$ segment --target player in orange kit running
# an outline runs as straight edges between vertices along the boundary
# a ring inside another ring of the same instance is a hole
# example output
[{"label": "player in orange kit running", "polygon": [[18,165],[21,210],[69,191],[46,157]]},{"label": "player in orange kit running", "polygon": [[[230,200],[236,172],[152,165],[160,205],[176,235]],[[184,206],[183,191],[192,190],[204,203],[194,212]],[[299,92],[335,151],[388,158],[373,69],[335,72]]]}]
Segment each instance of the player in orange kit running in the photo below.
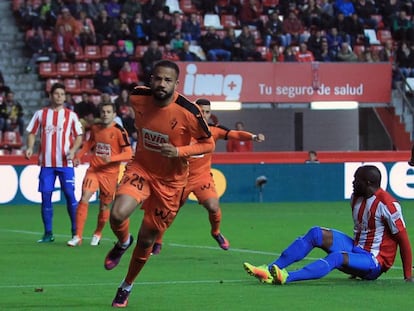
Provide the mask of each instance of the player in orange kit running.
[{"label": "player in orange kit running", "polygon": [[[227,250],[230,245],[227,239],[220,233],[220,226],[222,215],[221,209],[219,203],[219,198],[215,186],[211,169],[212,152],[198,156],[191,157],[189,160],[190,166],[190,173],[183,197],[182,205],[193,191],[199,203],[203,205],[208,212],[211,226],[211,235],[217,242],[222,249]],[[249,132],[243,131],[232,130],[220,125],[209,124],[212,135],[215,141],[222,139],[233,139],[243,141],[252,141],[261,142],[265,140],[265,136],[260,133],[256,135]],[[211,116],[211,104],[209,100],[205,99],[198,99],[196,102],[202,112],[205,119],[209,120]],[[157,255],[161,251],[162,243],[162,234],[157,239],[152,251],[152,255]]]},{"label": "player in orange kit running", "polygon": [[92,126],[90,138],[84,143],[82,149],[76,154],[75,161],[75,165],[78,165],[82,156],[92,149],[93,153],[90,162],[90,166],[87,171],[83,181],[82,192],[82,196],[77,208],[76,219],[77,228],[76,233],[71,240],[67,241],[67,245],[74,247],[82,243],[83,232],[88,212],[89,201],[93,194],[99,189],[100,208],[98,216],[97,226],[91,241],[92,246],[98,245],[102,235],[102,231],[109,218],[110,211],[108,206],[113,200],[118,178],[120,171],[120,164],[131,159],[132,155],[132,150],[126,130],[115,122],[116,112],[115,104],[108,102],[100,105],[100,111],[101,123]]},{"label": "player in orange kit running", "polygon": [[167,60],[162,60],[154,64],[149,87],[137,87],[131,92],[130,101],[135,114],[135,125],[139,137],[134,158],[128,164],[118,189],[111,211],[110,220],[111,228],[119,240],[106,256],[104,265],[107,270],[111,270],[117,266],[123,254],[133,244],[133,238],[129,230],[129,218],[141,203],[144,215],[138,234],[137,244],[134,248],[127,275],[119,287],[112,303],[112,307],[126,307],[133,283],[149,258],[156,238],[171,225],[181,205],[181,201],[188,176],[188,156],[212,152],[215,144],[208,127],[199,108],[177,92],[179,68],[174,62]]}]

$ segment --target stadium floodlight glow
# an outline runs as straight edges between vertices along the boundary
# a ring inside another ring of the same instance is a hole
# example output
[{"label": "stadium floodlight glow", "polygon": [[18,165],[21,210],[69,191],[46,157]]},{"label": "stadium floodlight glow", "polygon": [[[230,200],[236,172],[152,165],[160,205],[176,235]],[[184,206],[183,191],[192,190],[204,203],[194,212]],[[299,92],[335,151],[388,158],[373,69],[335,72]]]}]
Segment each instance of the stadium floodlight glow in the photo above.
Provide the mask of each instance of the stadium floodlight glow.
[{"label": "stadium floodlight glow", "polygon": [[242,106],[241,102],[231,101],[212,101],[211,104],[211,108],[213,111],[218,110],[241,110],[242,108]]},{"label": "stadium floodlight glow", "polygon": [[312,110],[344,110],[357,109],[359,105],[358,102],[354,101],[314,101],[316,102],[311,102],[310,106]]}]

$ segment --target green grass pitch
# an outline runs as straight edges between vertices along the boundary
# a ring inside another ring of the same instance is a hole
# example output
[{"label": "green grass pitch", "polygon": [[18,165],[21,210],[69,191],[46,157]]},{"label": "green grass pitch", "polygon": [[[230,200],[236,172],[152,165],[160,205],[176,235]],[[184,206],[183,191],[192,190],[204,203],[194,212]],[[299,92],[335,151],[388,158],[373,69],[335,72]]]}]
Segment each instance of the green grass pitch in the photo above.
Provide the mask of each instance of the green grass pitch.
[{"label": "green grass pitch", "polygon": [[[246,261],[256,264],[270,263],[295,237],[306,232],[310,226],[318,225],[335,228],[351,234],[352,226],[348,202],[309,203],[262,203],[222,204],[223,215],[222,232],[231,241],[230,251],[222,251],[210,236],[207,212],[200,206],[191,202],[184,206],[173,225],[165,235],[163,249],[160,255],[151,257],[139,276],[129,300],[128,310],[177,310],[181,311],[206,310],[401,310],[414,310],[414,283],[405,283],[402,279],[401,261],[398,254],[394,267],[375,282],[350,280],[342,273],[334,271],[324,279],[277,286],[261,284],[243,270],[242,263]],[[117,288],[127,270],[131,249],[126,254],[118,267],[111,271],[103,270],[103,259],[116,240],[107,224],[103,239],[99,247],[91,247],[89,243],[96,220],[97,204],[91,204],[86,226],[84,245],[74,248],[67,247],[66,242],[70,237],[68,217],[64,206],[55,206],[54,226],[56,242],[42,245],[35,243],[42,233],[39,205],[14,206],[0,205],[0,240],[2,252],[0,258],[0,310],[78,310],[93,311],[112,310],[111,303]],[[412,244],[414,245],[414,202],[404,201],[403,209]],[[131,222],[131,229],[135,236],[142,216],[142,210],[136,210]],[[322,251],[314,250],[303,262],[294,264],[293,269],[323,255]]]}]

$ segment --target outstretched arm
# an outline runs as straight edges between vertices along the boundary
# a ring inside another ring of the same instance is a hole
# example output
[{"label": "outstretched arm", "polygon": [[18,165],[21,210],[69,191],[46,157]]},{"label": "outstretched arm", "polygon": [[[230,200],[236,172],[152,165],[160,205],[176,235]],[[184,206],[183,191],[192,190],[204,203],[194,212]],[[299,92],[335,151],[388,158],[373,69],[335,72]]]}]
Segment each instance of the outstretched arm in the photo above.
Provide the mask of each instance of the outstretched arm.
[{"label": "outstretched arm", "polygon": [[397,241],[400,249],[400,254],[403,266],[404,279],[409,282],[413,282],[412,273],[412,252],[410,243],[407,232],[404,228],[404,230],[397,233],[396,236]]}]

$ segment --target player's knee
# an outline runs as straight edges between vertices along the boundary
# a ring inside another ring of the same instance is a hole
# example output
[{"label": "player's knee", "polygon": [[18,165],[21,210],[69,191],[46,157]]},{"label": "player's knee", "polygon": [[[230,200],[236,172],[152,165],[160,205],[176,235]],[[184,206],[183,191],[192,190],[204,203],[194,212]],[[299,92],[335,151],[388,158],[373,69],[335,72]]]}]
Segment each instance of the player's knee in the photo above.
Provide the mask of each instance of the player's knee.
[{"label": "player's knee", "polygon": [[338,268],[344,265],[344,254],[345,253],[337,251],[339,252],[333,252],[326,256],[325,259],[329,264],[332,268]]},{"label": "player's knee", "polygon": [[311,245],[319,247],[322,245],[322,230],[320,227],[316,226],[315,226],[310,229],[309,230],[303,238],[304,239],[308,241]]}]

